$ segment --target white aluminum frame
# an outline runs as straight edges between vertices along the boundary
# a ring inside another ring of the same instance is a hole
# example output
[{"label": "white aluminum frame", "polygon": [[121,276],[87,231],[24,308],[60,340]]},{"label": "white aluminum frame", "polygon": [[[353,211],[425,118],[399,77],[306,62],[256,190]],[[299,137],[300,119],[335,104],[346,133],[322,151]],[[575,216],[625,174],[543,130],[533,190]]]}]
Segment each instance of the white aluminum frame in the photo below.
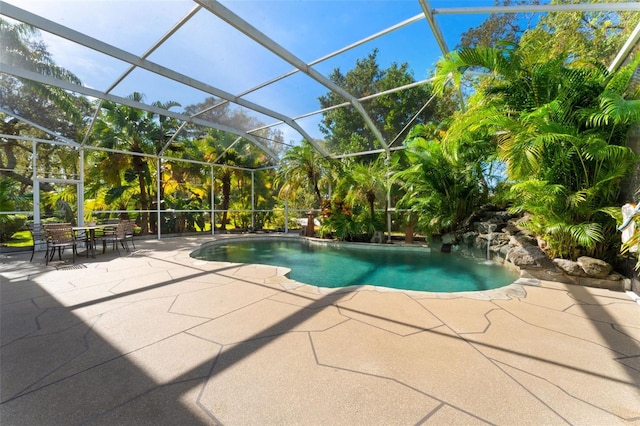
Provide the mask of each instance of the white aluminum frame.
[{"label": "white aluminum frame", "polygon": [[[423,12],[339,49],[313,61],[306,63],[277,43],[250,23],[215,0],[193,0],[195,6],[139,57],[133,54],[0,0],[0,14],[30,25],[129,64],[129,68],[105,91],[92,90],[49,77],[45,77],[0,63],[0,72],[61,88],[103,100],[107,100],[179,119],[185,124],[190,122],[232,133],[246,139],[265,152],[277,163],[277,156],[258,141],[252,133],[270,127],[286,124],[307,140],[324,156],[333,156],[298,124],[297,120],[326,111],[326,109],[291,117],[247,100],[242,97],[301,71],[328,89],[344,98],[346,102],[332,108],[344,107],[350,105],[358,111],[384,151],[389,153],[389,145],[362,105],[362,101],[382,94],[376,94],[369,97],[358,99],[315,70],[313,66],[397,30],[426,19],[433,35],[443,53],[447,52],[448,48],[437,20],[437,15],[511,13],[538,13],[557,12],[640,11],[640,2],[556,4],[476,7],[454,7],[432,8],[428,0],[417,0]],[[249,38],[266,48],[277,57],[294,66],[293,70],[256,86],[239,94],[235,95],[148,60],[148,56],[169,39],[185,24],[199,13],[211,13]],[[278,121],[255,129],[245,131],[197,119],[202,111],[190,117],[146,104],[129,102],[121,97],[115,97],[109,93],[136,68],[140,68],[217,97],[223,100],[213,108],[229,102],[275,119]],[[609,70],[614,70],[622,64],[640,39],[640,22],[611,65]],[[413,86],[408,85],[394,90],[402,90]]]}]

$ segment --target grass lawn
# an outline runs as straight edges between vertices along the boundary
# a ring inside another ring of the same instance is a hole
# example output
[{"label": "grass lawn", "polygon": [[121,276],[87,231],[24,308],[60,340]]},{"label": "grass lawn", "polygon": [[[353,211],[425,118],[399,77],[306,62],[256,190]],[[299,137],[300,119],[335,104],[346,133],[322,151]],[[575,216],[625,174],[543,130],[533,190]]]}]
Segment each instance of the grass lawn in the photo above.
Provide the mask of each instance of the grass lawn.
[{"label": "grass lawn", "polygon": [[21,231],[17,232],[13,235],[9,241],[2,243],[2,246],[15,248],[22,247],[30,247],[33,245],[33,241],[31,237],[30,233],[27,229],[26,231]]}]

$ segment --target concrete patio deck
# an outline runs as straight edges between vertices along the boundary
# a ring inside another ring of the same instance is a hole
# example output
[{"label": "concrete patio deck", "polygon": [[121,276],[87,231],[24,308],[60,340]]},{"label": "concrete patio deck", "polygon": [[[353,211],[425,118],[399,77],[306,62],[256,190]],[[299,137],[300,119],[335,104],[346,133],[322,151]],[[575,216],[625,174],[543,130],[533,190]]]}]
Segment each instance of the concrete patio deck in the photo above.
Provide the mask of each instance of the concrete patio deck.
[{"label": "concrete patio deck", "polygon": [[0,425],[285,425],[546,424],[603,425],[640,424],[640,306],[626,293],[525,279],[502,289],[475,293],[442,294],[384,290],[366,286],[337,290],[320,289],[287,280],[284,268],[199,261],[188,255],[210,238],[135,241],[138,249],[127,255],[101,254],[95,259],[77,258],[73,265],[70,255],[45,267],[41,252],[31,264],[28,254],[0,254],[0,350]]}]

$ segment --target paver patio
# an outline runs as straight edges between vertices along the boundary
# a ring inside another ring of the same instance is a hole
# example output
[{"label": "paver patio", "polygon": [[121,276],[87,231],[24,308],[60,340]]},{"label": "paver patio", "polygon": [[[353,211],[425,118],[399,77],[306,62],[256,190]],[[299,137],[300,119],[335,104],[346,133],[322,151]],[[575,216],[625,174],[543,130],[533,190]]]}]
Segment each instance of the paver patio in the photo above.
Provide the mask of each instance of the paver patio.
[{"label": "paver patio", "polygon": [[135,241],[138,249],[119,257],[111,252],[93,259],[64,257],[45,266],[41,254],[30,264],[28,253],[0,254],[0,424],[5,425],[147,425],[276,425],[553,424],[597,425],[640,424],[640,306],[630,294],[542,281],[523,280],[501,289],[471,293],[446,294],[400,291],[365,286],[328,290],[287,280],[285,268],[200,261],[188,255],[211,237]]}]

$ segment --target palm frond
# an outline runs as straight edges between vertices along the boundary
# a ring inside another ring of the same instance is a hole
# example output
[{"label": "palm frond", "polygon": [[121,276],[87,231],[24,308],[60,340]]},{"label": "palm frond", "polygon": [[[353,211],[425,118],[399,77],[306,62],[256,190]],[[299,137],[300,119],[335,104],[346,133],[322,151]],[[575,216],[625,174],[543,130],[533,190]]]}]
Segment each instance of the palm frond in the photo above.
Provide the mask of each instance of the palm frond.
[{"label": "palm frond", "polygon": [[599,104],[600,110],[595,112],[589,117],[588,124],[593,127],[605,126],[610,124],[621,125],[637,124],[640,123],[640,100],[627,100],[620,94],[612,92],[606,92],[601,95]]}]

